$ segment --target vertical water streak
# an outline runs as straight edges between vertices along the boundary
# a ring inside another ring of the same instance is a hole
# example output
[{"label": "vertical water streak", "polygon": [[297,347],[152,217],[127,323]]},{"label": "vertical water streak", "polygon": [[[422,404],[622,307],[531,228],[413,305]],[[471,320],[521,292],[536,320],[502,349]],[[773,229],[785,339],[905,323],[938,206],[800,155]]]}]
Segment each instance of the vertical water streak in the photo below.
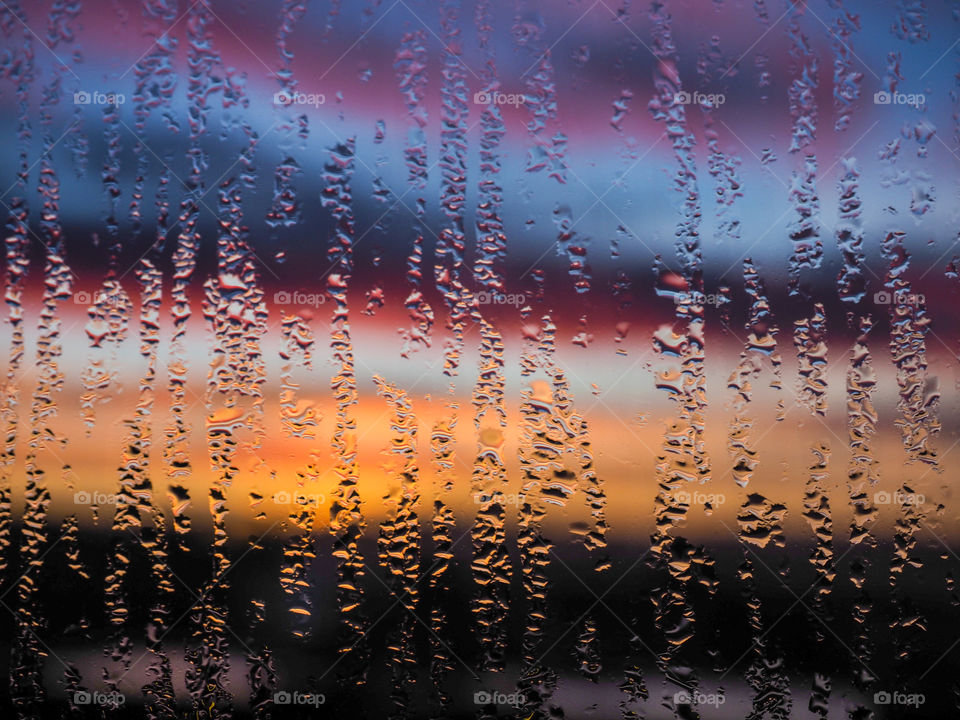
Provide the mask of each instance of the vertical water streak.
[{"label": "vertical water streak", "polygon": [[[124,419],[119,464],[117,468],[117,490],[115,494],[105,581],[105,606],[111,631],[105,653],[112,663],[103,669],[104,679],[111,691],[117,691],[121,680],[131,669],[134,631],[130,621],[132,598],[131,565],[141,558],[138,532],[141,526],[140,497],[144,492],[149,496],[148,468],[144,467],[144,436],[149,433],[144,424],[144,408],[140,403],[151,403],[151,396],[143,394],[142,387],[133,417]],[[118,349],[126,339],[128,327],[132,319],[132,302],[118,281],[107,278],[88,309],[89,321],[86,328],[96,352],[108,352],[103,364],[105,376],[114,378],[120,375],[117,360]]]},{"label": "vertical water streak", "polygon": [[[834,620],[830,600],[836,572],[833,544],[833,521],[827,489],[829,478],[828,468],[830,453],[827,443],[821,443],[812,449],[815,460],[810,467],[810,473],[804,492],[804,515],[815,537],[815,544],[808,559],[816,572],[809,612],[815,616],[809,623],[815,628],[814,643],[824,652],[827,639],[822,622],[828,625]],[[831,680],[825,672],[815,670],[808,709],[824,718],[828,716],[830,700]]]},{"label": "vertical water streak", "polygon": [[[765,286],[753,261],[748,257],[743,264],[744,287],[750,300],[748,317],[744,327],[748,334],[736,369],[727,381],[728,388],[736,391],[732,406],[733,415],[728,435],[728,449],[733,457],[732,473],[736,484],[743,488],[748,485],[759,462],[753,431],[756,420],[748,411],[754,395],[753,382],[761,376],[765,358],[769,358],[772,376],[769,387],[779,391],[782,387],[782,359],[778,350],[776,337],[779,331],[773,316]],[[777,421],[783,418],[782,399],[778,404]]]},{"label": "vertical water streak", "polygon": [[526,172],[548,171],[549,177],[564,185],[567,179],[566,154],[567,136],[559,129],[558,106],[554,65],[551,57],[552,45],[547,45],[545,38],[546,24],[541,13],[529,7],[529,0],[515,0],[515,14],[512,30],[514,44],[526,58],[524,64],[529,64],[522,76],[526,90],[523,104],[527,109],[529,118],[526,127],[532,141],[527,153]]},{"label": "vertical water streak", "polygon": [[927,370],[926,336],[930,322],[924,295],[913,292],[912,284],[904,276],[909,267],[911,255],[904,246],[906,232],[895,230],[886,233],[881,241],[882,255],[890,264],[884,279],[884,291],[876,294],[879,301],[889,305],[890,333],[889,347],[895,367],[899,396],[897,407],[899,415],[894,424],[899,430],[909,458],[935,467],[939,465],[939,457],[933,441],[941,426],[937,411],[939,403],[939,386],[935,378],[929,376]]},{"label": "vertical water streak", "polygon": [[[725,152],[721,146],[720,135],[715,118],[720,106],[715,102],[709,100],[698,103],[703,119],[705,140],[708,152],[707,169],[714,183],[714,204],[717,238],[718,243],[735,247],[741,242],[741,221],[735,207],[743,196],[742,180],[739,169],[742,162],[741,156]],[[725,77],[723,73],[725,62],[720,48],[719,37],[714,36],[708,45],[700,51],[697,66],[697,76],[701,87],[711,89],[706,98],[722,95],[726,101],[726,94],[719,91],[728,89],[717,84]]]},{"label": "vertical water streak", "polygon": [[918,645],[926,628],[926,620],[906,590],[912,570],[918,573],[924,566],[923,560],[916,551],[917,537],[926,516],[921,504],[914,502],[918,495],[911,479],[913,467],[928,465],[937,471],[940,461],[932,440],[941,427],[936,411],[939,400],[939,388],[934,378],[928,378],[925,336],[930,320],[927,315],[924,297],[913,293],[911,284],[904,276],[912,257],[904,246],[906,232],[895,230],[886,233],[881,242],[882,254],[890,264],[884,280],[885,299],[889,304],[890,331],[889,346],[895,368],[898,391],[898,417],[893,424],[899,429],[908,461],[896,492],[889,494],[897,514],[893,529],[893,547],[888,576],[892,606],[889,625],[897,653],[894,667],[901,683],[910,673],[910,662],[919,650]]},{"label": "vertical water streak", "polygon": [[[285,541],[279,578],[281,588],[289,598],[288,612],[293,636],[301,641],[309,640],[314,619],[311,586],[308,570],[314,556],[313,545],[321,496],[315,492],[320,471],[313,462],[295,472],[298,480],[293,490],[284,490],[274,494],[272,500],[277,503],[290,504],[288,521],[294,533]],[[299,362],[310,369],[314,338],[306,320],[294,312],[281,311],[281,331],[284,344],[279,354],[282,360],[279,410],[281,429],[284,436],[291,438],[314,439],[318,415],[311,401],[300,397],[301,386],[293,378],[294,363]],[[271,481],[276,473],[265,473]],[[260,467],[261,473],[266,469],[265,464]]]},{"label": "vertical water streak", "polygon": [[[12,610],[16,620],[16,629],[11,633],[10,696],[21,718],[35,715],[47,696],[43,683],[44,659],[47,655],[42,637],[47,619],[37,585],[48,540],[47,510],[51,501],[45,466],[59,462],[65,472],[68,468],[59,457],[66,442],[51,422],[58,414],[57,396],[62,388],[63,378],[59,368],[61,329],[58,304],[71,295],[71,273],[63,257],[62,235],[59,220],[59,182],[48,161],[41,164],[37,190],[42,199],[41,230],[44,234],[45,256],[43,293],[38,321],[36,353],[36,384],[31,397],[28,436],[23,463],[26,476],[19,557],[22,574],[15,582],[16,592]],[[27,91],[33,78],[32,41],[25,37],[23,74],[18,79],[17,98],[19,102],[20,162],[16,187],[18,195],[11,204],[11,217],[7,225],[13,236],[8,238],[8,268],[11,284],[7,297],[19,303],[23,300],[21,279],[12,276],[11,252],[22,256],[20,270],[25,270],[30,242],[26,236],[29,231],[27,209],[22,198],[27,193],[29,140]],[[41,100],[41,124],[44,134],[44,154],[51,149],[51,104],[58,100],[58,83],[55,79]],[[14,327],[14,348],[23,349],[23,338]],[[8,10],[26,24],[22,11],[16,6]],[[19,353],[11,367],[20,362]]]},{"label": "vertical water streak", "polygon": [[[227,542],[225,490],[236,470],[231,466],[236,444],[233,434],[244,415],[231,388],[233,367],[227,366],[242,350],[242,322],[249,322],[249,309],[242,307],[239,313],[235,304],[227,311],[237,289],[219,286],[217,277],[204,282],[203,310],[212,339],[209,348],[210,365],[203,401],[206,412],[205,438],[211,476],[208,499],[213,536],[209,546],[210,580],[201,588],[199,600],[191,605],[185,655],[187,665],[185,681],[194,711],[202,711],[212,718],[231,711],[233,697],[227,686],[229,658],[226,630],[225,598],[229,586],[222,578],[231,565],[225,551]],[[186,430],[181,414],[189,410],[185,402],[188,382],[184,341],[187,325],[192,314],[188,292],[202,240],[200,218],[205,192],[205,174],[209,166],[209,155],[202,143],[207,133],[214,78],[222,64],[213,41],[214,16],[206,2],[191,5],[186,15],[188,80],[187,85],[189,140],[187,155],[189,170],[180,211],[178,244],[173,254],[174,272],[171,294],[174,327],[171,345],[171,383],[173,387],[174,441],[179,445],[188,439],[178,431]],[[176,497],[182,492],[176,483],[169,488]],[[183,446],[174,452],[187,452]]]},{"label": "vertical water streak", "polygon": [[521,392],[518,454],[522,476],[519,498],[517,540],[520,557],[520,574],[524,595],[524,627],[520,647],[524,670],[516,686],[523,695],[525,713],[546,705],[556,690],[559,678],[558,672],[545,661],[544,653],[552,649],[542,647],[549,614],[547,598],[549,557],[554,545],[543,533],[543,524],[548,510],[545,490],[551,482],[554,468],[562,472],[556,464],[558,454],[548,435],[550,417],[555,413],[554,388],[544,377],[548,361],[547,356],[556,346],[556,327],[548,316],[543,316],[534,333],[527,333],[525,346],[520,359],[521,376],[527,385]]},{"label": "vertical water streak", "polygon": [[440,4],[441,35],[445,46],[441,91],[441,144],[438,164],[441,170],[440,207],[447,221],[436,242],[433,270],[436,287],[443,297],[449,313],[448,327],[453,335],[445,350],[444,374],[452,375],[456,373],[463,352],[465,324],[470,314],[465,296],[462,275],[466,242],[464,215],[467,181],[467,97],[466,70],[462,58],[462,44],[460,22],[461,0],[442,0]]},{"label": "vertical water streak", "polygon": [[391,700],[396,708],[390,717],[400,719],[413,717],[411,712],[415,689],[417,660],[414,643],[415,616],[419,599],[417,583],[420,569],[420,531],[418,513],[420,499],[417,432],[418,421],[407,393],[375,375],[378,394],[386,399],[392,411],[391,425],[394,435],[391,439],[389,453],[397,457],[391,462],[391,482],[383,499],[387,509],[386,516],[379,529],[378,552],[381,567],[388,572],[387,585],[404,609],[399,622],[389,631],[387,643],[392,685]]},{"label": "vertical water streak", "polygon": [[145,643],[150,656],[147,675],[152,680],[142,688],[145,700],[145,713],[150,720],[159,720],[175,713],[175,697],[171,661],[161,641],[167,630],[171,606],[177,588],[173,585],[168,558],[168,534],[166,517],[154,491],[151,469],[158,467],[158,463],[150,463],[153,431],[151,427],[155,403],[155,388],[162,305],[162,272],[147,258],[140,261],[137,273],[140,284],[140,354],[148,363],[141,381],[136,417],[131,432],[135,440],[130,450],[138,449],[142,458],[137,467],[130,469],[137,473],[136,500],[151,521],[140,527],[140,542],[148,557],[150,585],[153,590],[153,602],[149,609]]},{"label": "vertical water streak", "polygon": [[414,236],[413,247],[407,259],[406,279],[410,290],[404,304],[410,314],[411,326],[400,332],[404,339],[404,347],[400,354],[405,358],[419,345],[430,347],[430,334],[434,319],[434,311],[424,297],[422,282],[423,243],[425,227],[426,201],[424,193],[427,181],[427,143],[424,130],[427,124],[428,115],[423,103],[428,84],[427,68],[426,33],[422,30],[404,33],[393,64],[412,124],[408,130],[404,151],[408,187],[417,193],[415,200],[416,219],[412,228]]},{"label": "vertical water streak", "polygon": [[555,206],[552,219],[557,230],[557,238],[556,243],[558,256],[566,254],[568,273],[573,279],[573,287],[576,293],[580,294],[588,292],[591,286],[591,271],[586,259],[590,239],[582,236],[572,229],[574,222],[570,205],[563,203]]},{"label": "vertical water streak", "polygon": [[[609,529],[606,512],[607,500],[604,481],[595,468],[589,424],[585,413],[573,408],[573,396],[565,375],[560,368],[556,368],[554,385],[557,389],[557,395],[563,399],[558,405],[566,410],[564,419],[568,434],[565,453],[568,457],[575,458],[567,472],[575,474],[574,491],[581,494],[591,519],[583,528],[575,528],[574,533],[581,535],[583,546],[592,561],[596,579],[606,578],[611,565],[608,549],[607,533]],[[598,617],[591,611],[582,621],[575,654],[579,661],[579,671],[582,676],[594,683],[599,683],[603,669],[603,653],[598,630]]]},{"label": "vertical water streak", "polygon": [[[790,41],[790,53],[795,70],[788,92],[792,123],[790,153],[798,153],[805,150],[815,142],[818,123],[818,107],[816,96],[819,85],[819,58],[811,46],[809,38],[801,31],[800,20],[806,16],[806,6],[802,3],[792,4],[792,11],[787,24],[787,35]],[[815,153],[809,151],[804,155],[802,169],[793,171],[789,196],[796,213],[790,232],[792,251],[789,261],[788,287],[792,297],[807,293],[800,286],[800,274],[803,269],[815,270],[821,266],[823,255],[822,243],[820,239],[819,202],[816,188],[817,158]]]},{"label": "vertical water streak", "polygon": [[838,182],[839,196],[838,220],[835,232],[838,247],[842,256],[843,266],[837,278],[838,292],[841,300],[848,303],[860,302],[866,294],[867,284],[863,269],[864,256],[863,241],[862,201],[859,187],[860,171],[856,158],[847,156],[840,159],[842,172]]},{"label": "vertical water streak", "polygon": [[833,55],[833,80],[832,87],[834,120],[834,130],[840,132],[849,128],[856,108],[856,103],[861,94],[863,75],[859,68],[859,60],[851,46],[854,34],[861,30],[861,17],[843,8],[843,0],[833,0],[832,6],[841,12],[835,19],[831,30]]},{"label": "vertical water streak", "polygon": [[929,41],[930,35],[927,25],[928,21],[926,3],[922,0],[897,0],[898,15],[895,22],[891,28],[893,34],[901,40],[905,40],[912,44]]},{"label": "vertical water streak", "polygon": [[510,563],[505,544],[506,495],[508,476],[501,448],[505,440],[506,414],[504,403],[504,345],[501,335],[490,323],[483,321],[480,326],[481,340],[478,378],[473,390],[474,428],[477,435],[477,452],[471,472],[471,495],[477,510],[471,534],[473,549],[471,568],[475,591],[471,606],[481,658],[478,669],[484,672],[501,672],[505,669],[507,641],[509,601]]},{"label": "vertical water streak", "polygon": [[325,43],[334,27],[334,21],[339,17],[343,0],[330,0],[330,4],[322,38]]},{"label": "vertical water streak", "polygon": [[[275,34],[275,45],[280,54],[279,68],[275,75],[280,87],[273,97],[274,110],[277,114],[278,133],[280,137],[279,148],[284,158],[274,168],[274,185],[271,205],[265,219],[267,226],[273,229],[296,226],[302,219],[301,206],[293,180],[302,171],[292,152],[296,146],[304,148],[307,138],[307,116],[303,113],[302,106],[294,101],[298,87],[293,71],[294,53],[290,45],[290,38],[297,24],[305,16],[307,3],[303,0],[283,0],[280,12],[280,22]],[[308,88],[308,93],[317,94],[316,88]]]},{"label": "vertical water streak", "polygon": [[166,442],[164,454],[176,532],[180,551],[186,552],[186,541],[191,525],[187,510],[191,501],[186,480],[193,474],[188,442],[192,431],[188,416],[188,364],[186,348],[186,333],[192,314],[189,290],[196,267],[196,260],[200,245],[199,214],[205,191],[204,175],[209,165],[209,157],[201,142],[207,133],[208,93],[211,83],[210,74],[216,65],[216,55],[211,48],[211,35],[209,27],[213,20],[205,3],[195,3],[186,10],[187,63],[188,69],[187,87],[189,143],[186,157],[189,169],[179,210],[177,243],[173,256],[170,315],[173,328],[167,359],[169,404],[171,419],[165,430]]},{"label": "vertical water streak", "polygon": [[[657,386],[667,391],[677,404],[677,413],[667,426],[655,470],[658,486],[654,512],[656,529],[649,561],[658,572],[659,585],[651,590],[657,628],[665,643],[657,658],[658,669],[664,675],[670,695],[682,690],[693,692],[699,684],[692,664],[684,660],[685,647],[695,634],[694,610],[688,599],[693,578],[690,560],[693,549],[683,537],[673,533],[684,520],[689,506],[678,491],[688,483],[702,484],[711,480],[710,461],[704,444],[706,391],[703,305],[697,300],[703,289],[700,231],[701,204],[696,171],[695,138],[687,126],[685,106],[678,101],[681,86],[671,17],[665,4],[654,4],[648,13],[652,26],[652,51],[657,60],[653,76],[654,95],[647,106],[655,120],[664,122],[677,165],[673,188],[682,196],[681,217],[676,230],[675,252],[681,268],[679,282],[688,293],[675,307],[674,323],[662,325],[653,333],[653,347],[668,366],[658,373]],[[658,278],[670,274],[658,260]],[[694,706],[686,706],[691,718],[700,716]]]},{"label": "vertical water streak", "polygon": [[749,493],[740,507],[737,519],[739,537],[744,560],[737,570],[737,576],[748,611],[748,616],[752,637],[748,654],[749,664],[743,676],[753,692],[751,713],[748,717],[752,719],[790,720],[793,716],[789,677],[786,672],[784,652],[770,635],[764,619],[763,607],[756,571],[766,572],[764,566],[755,561],[753,553],[766,548],[785,548],[786,543],[783,531],[783,522],[787,513],[787,506],[769,500],[759,493]]},{"label": "vertical water streak", "polygon": [[875,644],[870,624],[874,603],[869,591],[867,571],[870,565],[870,555],[877,545],[872,529],[877,519],[873,490],[877,483],[877,463],[873,450],[873,440],[877,433],[878,417],[873,398],[878,378],[872,364],[867,336],[874,326],[870,316],[861,316],[859,323],[860,332],[851,350],[846,382],[848,437],[850,457],[847,473],[847,484],[852,512],[850,528],[850,541],[854,546],[850,552],[849,579],[858,594],[852,604],[852,616],[856,626],[854,649],[858,662],[854,667],[854,685],[865,692],[874,678],[862,670],[870,665]]},{"label": "vertical water streak", "polygon": [[355,226],[351,183],[355,165],[355,138],[349,138],[345,143],[334,146],[329,152],[329,161],[325,166],[322,203],[334,216],[334,230],[327,253],[334,263],[334,271],[327,277],[327,290],[334,303],[330,345],[336,369],[330,383],[337,409],[332,444],[337,456],[336,474],[338,483],[330,510],[330,531],[333,537],[333,554],[337,561],[337,600],[340,620],[338,654],[349,654],[348,665],[341,665],[346,684],[356,688],[366,685],[369,651],[365,635],[367,624],[362,605],[365,573],[363,556],[359,546],[365,526],[358,485],[359,481],[358,454],[355,409],[358,397],[353,347],[350,334],[348,295],[353,269],[352,247],[355,234]]},{"label": "vertical water streak", "polygon": [[[499,176],[501,170],[500,145],[505,134],[505,128],[500,107],[496,102],[482,106],[480,118],[481,132],[479,156],[480,161],[476,211],[477,253],[473,268],[474,277],[479,286],[490,292],[504,292],[502,264],[506,257],[507,247],[501,212],[503,190]],[[475,19],[479,45],[484,55],[484,63],[480,76],[482,86],[480,92],[488,95],[499,86],[499,78],[494,47],[491,41],[492,23],[491,0],[480,0],[477,4]]]},{"label": "vertical water streak", "polygon": [[[134,133],[138,141],[133,146],[136,169],[129,209],[132,236],[137,239],[142,232],[145,188],[148,177],[151,153],[146,144],[147,136],[147,124],[154,109],[161,108],[167,128],[176,127],[171,120],[171,101],[176,89],[178,77],[173,65],[173,55],[178,46],[178,39],[171,33],[166,33],[159,29],[175,19],[177,7],[176,0],[162,0],[158,2],[143,1],[142,8],[144,35],[150,36],[155,33],[159,36],[152,43],[148,53],[137,61],[133,68],[135,83],[133,98]],[[172,153],[166,152],[164,162],[165,166],[172,163]],[[163,171],[169,172],[168,168],[164,166]]]},{"label": "vertical water streak", "polygon": [[430,659],[429,672],[432,683],[430,694],[431,720],[444,720],[448,717],[452,699],[442,685],[454,668],[453,661],[447,648],[437,639],[444,637],[451,625],[449,615],[455,604],[452,579],[452,573],[455,566],[453,552],[454,540],[453,533],[456,528],[455,518],[449,497],[454,487],[456,476],[456,445],[455,436],[459,406],[452,400],[446,403],[444,415],[433,424],[430,439],[431,465],[435,478],[431,522],[432,562],[427,587],[430,609]]},{"label": "vertical water streak", "polygon": [[798,394],[797,402],[816,414],[825,417],[827,409],[827,384],[825,373],[827,363],[826,322],[823,304],[815,303],[812,317],[794,321],[794,344],[797,350],[799,367]]},{"label": "vertical water streak", "polygon": [[[252,160],[258,137],[247,123],[239,123],[245,145],[218,188],[217,276],[205,281],[204,313],[212,336],[210,369],[204,398],[207,412],[206,441],[213,478],[208,496],[214,535],[210,550],[213,574],[192,617],[193,635],[201,644],[188,652],[192,667],[188,675],[188,689],[212,717],[233,715],[233,699],[228,680],[230,668],[230,635],[241,641],[247,651],[248,660],[253,651],[230,627],[229,607],[230,583],[224,578],[234,565],[228,554],[230,539],[227,528],[228,492],[240,476],[239,451],[251,452],[256,469],[267,467],[258,452],[265,439],[263,385],[267,378],[261,345],[267,330],[268,315],[254,255],[247,241],[247,231],[244,225],[242,188],[251,182]],[[242,85],[224,87],[223,109],[229,108],[232,102],[246,102]]]},{"label": "vertical water streak", "polygon": [[29,171],[29,154],[32,138],[29,91],[34,79],[33,37],[24,21],[18,1],[0,8],[4,38],[10,38],[15,31],[24,34],[18,50],[2,67],[2,77],[10,79],[15,88],[17,133],[15,178],[9,190],[15,193],[7,206],[7,219],[5,225],[5,264],[6,268],[5,301],[8,313],[5,321],[10,327],[10,344],[0,417],[2,417],[4,442],[0,467],[0,571],[4,580],[9,569],[17,566],[13,556],[12,482],[20,422],[20,379],[25,351],[24,330],[24,292],[29,263],[29,207],[26,200]]}]

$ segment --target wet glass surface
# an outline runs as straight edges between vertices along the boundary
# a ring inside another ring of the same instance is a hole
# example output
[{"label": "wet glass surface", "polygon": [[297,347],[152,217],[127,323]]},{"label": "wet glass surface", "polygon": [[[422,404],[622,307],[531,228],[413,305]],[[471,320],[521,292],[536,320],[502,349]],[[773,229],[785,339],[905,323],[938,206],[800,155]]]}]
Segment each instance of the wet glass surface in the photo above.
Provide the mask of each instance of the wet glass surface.
[{"label": "wet glass surface", "polygon": [[959,715],[960,527],[952,489],[959,454],[960,2],[733,0],[0,0],[0,211],[4,216],[3,385],[0,414],[0,718],[194,718],[852,719],[947,718]]}]

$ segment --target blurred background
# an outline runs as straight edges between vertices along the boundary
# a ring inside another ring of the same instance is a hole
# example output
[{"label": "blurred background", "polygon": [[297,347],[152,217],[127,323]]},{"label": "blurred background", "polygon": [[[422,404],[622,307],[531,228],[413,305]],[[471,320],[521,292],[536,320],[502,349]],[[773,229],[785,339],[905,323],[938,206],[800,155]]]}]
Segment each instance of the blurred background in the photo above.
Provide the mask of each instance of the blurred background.
[{"label": "blurred background", "polygon": [[960,136],[960,6],[956,2],[524,0],[238,0],[0,0],[0,210],[5,216],[4,368],[0,415],[0,707],[21,718],[858,718],[948,717],[957,710],[959,524],[951,475],[957,453]]}]

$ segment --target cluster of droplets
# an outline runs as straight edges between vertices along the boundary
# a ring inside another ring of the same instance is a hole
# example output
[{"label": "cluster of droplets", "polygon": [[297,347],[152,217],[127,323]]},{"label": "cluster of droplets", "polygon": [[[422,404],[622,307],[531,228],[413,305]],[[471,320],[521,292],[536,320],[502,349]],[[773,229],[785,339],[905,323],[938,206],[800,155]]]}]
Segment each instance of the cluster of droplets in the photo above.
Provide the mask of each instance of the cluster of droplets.
[{"label": "cluster of droplets", "polygon": [[[160,719],[177,711],[168,636],[176,591],[172,572],[188,555],[193,402],[202,404],[209,475],[210,572],[190,601],[185,680],[195,712],[229,717],[236,698],[228,680],[234,640],[246,647],[251,708],[268,718],[278,683],[263,589],[249,599],[246,626],[231,611],[229,497],[245,468],[267,484],[286,480],[264,459],[266,366],[260,350],[272,329],[282,338],[278,423],[284,440],[316,441],[323,416],[298,378],[316,352],[310,313],[285,312],[272,328],[243,205],[256,180],[254,159],[261,135],[225,110],[250,106],[242,80],[213,49],[215,15],[205,2],[185,10],[189,172],[176,199],[171,150],[160,159],[147,146],[149,121],[157,110],[169,132],[180,131],[174,112],[176,37],[164,32],[134,67],[133,142],[125,147],[121,108],[105,107],[102,175],[107,271],[84,313],[89,348],[81,377],[80,411],[89,436],[103,428],[96,409],[121,399],[121,349],[136,324],[141,365],[132,411],[123,417],[116,492],[104,573],[104,613],[110,630],[102,679],[113,690],[138,668],[136,619],[145,614],[146,714]],[[443,54],[438,168],[442,225],[432,260],[427,225],[427,31],[404,32],[393,65],[410,118],[404,155],[409,189],[416,194],[406,268],[404,355],[430,346],[434,317],[422,268],[429,267],[452,333],[440,359],[449,391],[430,428],[414,410],[413,391],[374,373],[374,385],[391,413],[386,490],[375,550],[386,588],[404,611],[385,641],[394,717],[403,717],[415,699],[418,611],[428,607],[430,708],[436,719],[452,714],[451,678],[459,659],[443,639],[451,630],[457,541],[452,494],[458,477],[456,381],[472,329],[479,333],[479,373],[471,395],[476,446],[469,479],[476,510],[469,519],[472,635],[484,673],[510,672],[511,622],[520,619],[522,713],[558,715],[561,672],[551,661],[550,616],[560,601],[551,584],[559,543],[547,526],[554,517],[581,511],[568,530],[593,579],[610,580],[608,489],[595,463],[594,428],[574,401],[573,370],[560,363],[555,311],[524,327],[517,450],[521,495],[516,520],[517,557],[510,556],[507,326],[467,288],[504,292],[507,244],[500,173],[507,111],[492,103],[480,109],[475,229],[468,229],[469,93],[459,0],[444,0],[438,8]],[[692,510],[677,491],[714,482],[706,441],[706,309],[693,297],[704,290],[694,113],[674,100],[683,86],[668,5],[651,6],[654,98],[648,106],[671,142],[680,217],[676,230],[676,273],[656,257],[657,294],[675,299],[674,315],[652,334],[661,369],[655,382],[676,404],[656,456],[651,600],[660,647],[653,654],[670,690],[699,687],[693,645],[700,642],[715,665],[717,559],[683,535]],[[356,243],[353,184],[358,142],[352,136],[332,146],[323,173],[322,205],[333,220],[325,291],[333,306],[330,333],[336,487],[329,512],[340,632],[335,647],[343,681],[362,689],[369,671],[367,591],[379,575],[366,565],[357,426],[359,391],[349,309]],[[743,261],[743,288],[749,304],[739,360],[727,383],[734,415],[727,437],[733,483],[742,488],[735,532],[742,561],[737,571],[751,630],[748,674],[754,717],[788,718],[792,707],[784,652],[770,636],[772,613],[755,574],[771,565],[778,581],[790,580],[785,535],[786,504],[756,491],[761,403],[756,385],[765,374],[774,395],[782,395],[782,361],[771,301],[755,263]],[[52,119],[71,70],[59,64],[41,93],[38,237],[46,251],[24,466],[27,478],[17,568],[39,568],[48,546],[51,467],[73,491],[72,467],[59,456],[66,443],[55,422],[63,387],[61,322],[76,286],[65,253]],[[873,685],[870,621],[875,603],[866,590],[877,512],[869,497],[878,480],[872,444],[879,424],[872,397],[877,381],[866,339],[875,319],[852,311],[866,296],[859,166],[845,153],[839,178],[839,294],[859,324],[847,374],[848,492],[851,508],[849,579],[858,592],[853,608],[860,689]],[[7,302],[11,341],[0,417],[5,435],[0,464],[0,571],[9,576],[13,556],[11,499],[18,435],[19,384],[25,365],[23,302],[31,236],[27,198],[33,39],[25,33],[14,54],[0,56],[0,72],[15,83],[18,131],[15,195],[7,211]],[[900,428],[909,460],[937,469],[939,383],[927,370],[927,306],[913,300],[905,232],[894,228],[882,238]],[[794,65],[789,90],[793,153],[790,294],[807,301],[799,272],[819,269],[822,260],[816,156],[818,56],[800,28],[806,9],[799,4],[786,25]],[[523,76],[530,147],[525,168],[565,183],[568,177],[554,66],[543,16],[518,0],[512,30],[515,45],[532,65]],[[312,640],[319,616],[312,570],[323,520],[316,505],[295,503],[284,519],[278,582],[288,631],[302,649]],[[801,511],[814,538],[808,559],[816,579],[810,604],[817,649],[830,642],[815,620],[832,620],[831,594],[838,573],[831,501],[830,444],[814,442]],[[904,505],[894,518],[889,617],[902,673],[917,654],[926,620],[909,595],[909,574],[924,567],[917,539],[928,518],[922,509]],[[12,696],[25,716],[44,698],[43,600],[36,578],[17,579]],[[722,144],[719,108],[700,104],[718,241],[740,242],[741,159]],[[827,316],[823,303],[814,303],[791,322],[799,376],[797,403],[816,423],[827,416]],[[238,160],[216,185],[216,273],[194,289],[206,192],[208,116],[217,93],[224,97],[224,138],[239,129]],[[307,116],[282,108],[280,151],[266,223],[274,232],[301,224],[303,207],[294,184],[307,138]],[[848,128],[861,79],[850,44],[860,24],[837,0],[833,49],[835,131]],[[579,676],[595,684],[606,676],[604,625],[592,607],[571,625],[567,646]],[[556,241],[576,293],[592,290],[587,238],[574,231],[573,210],[563,199],[555,204]],[[153,157],[163,166],[156,174],[156,242],[128,269],[119,264],[127,249],[120,202],[123,174],[130,169],[129,237],[141,240]],[[623,717],[638,717],[649,695],[639,657],[651,649],[632,632],[620,690]],[[291,37],[306,14],[306,2],[283,0],[276,36],[281,90],[295,92]],[[205,392],[194,399],[188,379],[192,305],[201,291],[209,354]],[[494,93],[500,86],[492,33],[493,3],[481,0],[474,19],[484,60],[479,88]],[[80,519],[73,513],[62,520],[62,551],[73,578],[88,585],[93,571],[81,556]],[[70,44],[80,4],[57,0],[50,11],[47,39],[53,47]],[[696,81],[706,87],[734,72],[713,37],[698,55]],[[894,32],[911,43],[927,39],[923,3],[901,2]],[[633,280],[620,271],[612,289],[618,305],[617,343],[626,344]],[[290,474],[299,493],[321,488],[325,475],[314,455]],[[176,2],[144,2],[144,27],[156,29],[178,18]],[[909,209],[919,222],[934,205],[933,186],[918,172]],[[812,679],[809,709],[826,717],[832,679],[819,671]],[[613,99],[612,129],[623,135],[635,93],[623,87]],[[903,130],[922,158],[936,129],[923,119]],[[421,502],[432,490],[431,563],[422,557]],[[171,528],[150,471],[162,449]],[[77,114],[66,139],[79,169],[87,155]],[[166,236],[178,229],[168,296],[161,264]],[[0,10],[5,37],[22,33],[19,3]],[[170,422],[154,437],[155,394],[166,390]],[[432,489],[420,477],[420,430],[428,431]],[[886,150],[888,185],[899,185],[897,139]],[[89,681],[67,662],[62,685],[73,693]],[[134,578],[142,565],[151,582],[142,614]],[[583,314],[571,342],[586,349],[594,337]],[[383,204],[402,201],[376,176],[373,196]],[[249,496],[268,535],[265,489]],[[890,54],[886,88],[901,82],[899,55]],[[385,304],[381,286],[366,292],[367,315]],[[90,628],[87,606],[70,610],[76,628]],[[764,57],[757,54],[758,85],[770,85]],[[381,2],[373,0],[361,12],[369,29]],[[158,350],[166,320],[172,332],[166,358]],[[251,537],[246,550],[266,560],[261,538]],[[634,233],[621,224],[611,255]],[[769,28],[768,8],[759,0],[754,13]],[[589,47],[574,51],[578,68],[589,62]],[[386,122],[376,124],[374,145],[386,140]],[[786,416],[780,397],[771,406],[777,422]],[[336,1],[329,6],[328,31],[341,10]],[[545,272],[530,271],[544,298]],[[170,225],[170,205],[180,199],[177,223]],[[625,1],[616,18],[626,23],[630,3]],[[914,473],[899,492],[915,493]],[[131,169],[121,165],[124,150],[134,157]],[[736,335],[723,308],[724,332]]]}]

